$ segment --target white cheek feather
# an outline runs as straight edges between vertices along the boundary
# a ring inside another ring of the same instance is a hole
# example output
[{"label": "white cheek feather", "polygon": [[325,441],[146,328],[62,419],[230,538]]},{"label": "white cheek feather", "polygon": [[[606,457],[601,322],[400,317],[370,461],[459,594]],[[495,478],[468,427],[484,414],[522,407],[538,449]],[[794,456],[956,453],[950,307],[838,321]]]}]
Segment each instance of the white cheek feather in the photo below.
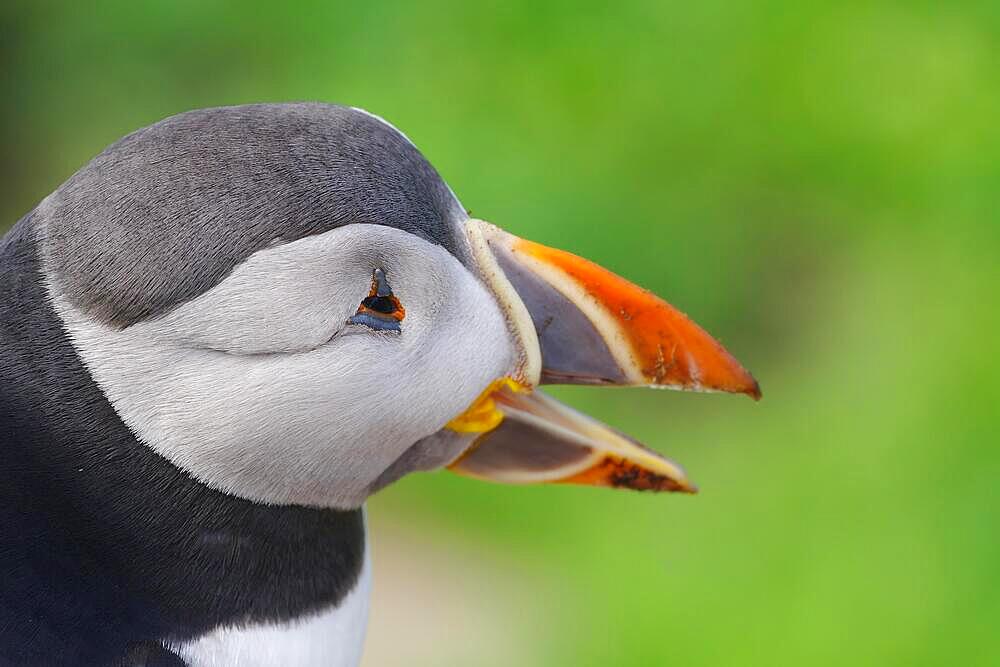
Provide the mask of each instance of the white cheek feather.
[{"label": "white cheek feather", "polygon": [[167,648],[175,652],[191,667],[271,667],[279,665],[283,667],[352,667],[360,663],[367,624],[372,581],[372,567],[369,549],[357,584],[337,607],[285,623],[222,627],[194,640],[186,642],[166,642]]},{"label": "white cheek feather", "polygon": [[[160,318],[135,324],[119,332],[92,321],[71,304],[52,280],[48,291],[78,353],[120,417],[145,444],[211,487],[258,502],[352,508],[363,504],[371,484],[412,444],[433,433],[466,408],[491,381],[512,371],[518,360],[504,318],[491,294],[460,262],[441,247],[394,228],[372,225],[350,225],[256,253],[216,287]],[[374,267],[381,266],[406,311],[401,334],[377,333],[345,322],[367,294]]]}]

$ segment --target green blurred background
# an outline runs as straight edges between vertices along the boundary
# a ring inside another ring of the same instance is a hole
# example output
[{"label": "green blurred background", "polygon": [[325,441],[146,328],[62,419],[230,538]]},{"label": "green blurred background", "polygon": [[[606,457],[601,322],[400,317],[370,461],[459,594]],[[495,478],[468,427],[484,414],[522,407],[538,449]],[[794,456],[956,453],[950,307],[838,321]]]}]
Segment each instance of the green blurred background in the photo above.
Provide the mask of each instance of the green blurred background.
[{"label": "green blurred background", "polygon": [[5,229],[108,143],[131,130],[190,108],[261,101],[324,100],[363,106],[401,127],[423,150],[474,214],[522,235],[587,256],[661,294],[722,339],[762,382],[765,400],[626,390],[556,389],[556,394],[681,461],[703,490],[697,497],[659,496],[570,487],[505,488],[442,474],[412,476],[371,502],[377,580],[367,665],[1000,665],[999,339],[1000,219],[1000,4],[993,2],[743,2],[231,3],[178,1],[158,3],[7,2],[0,12],[3,150],[0,154],[0,230]]}]

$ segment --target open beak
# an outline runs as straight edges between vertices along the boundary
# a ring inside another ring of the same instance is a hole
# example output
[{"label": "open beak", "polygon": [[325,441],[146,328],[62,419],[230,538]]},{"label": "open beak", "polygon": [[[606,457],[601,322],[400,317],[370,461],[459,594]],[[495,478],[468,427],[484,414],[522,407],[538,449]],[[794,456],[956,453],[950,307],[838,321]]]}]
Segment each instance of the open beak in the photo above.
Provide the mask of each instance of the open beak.
[{"label": "open beak", "polygon": [[539,384],[549,383],[663,387],[683,390],[743,393],[757,399],[762,397],[758,383],[715,339],[670,304],[613,273],[575,255],[521,239],[485,222],[469,219],[466,229],[479,270],[501,304],[523,357],[513,377],[496,381],[468,410],[447,425],[454,431],[479,434],[472,445],[449,466],[453,471],[479,478],[511,483],[561,482],[640,489],[694,492],[695,488],[680,467],[617,431],[563,405],[534,388]]}]

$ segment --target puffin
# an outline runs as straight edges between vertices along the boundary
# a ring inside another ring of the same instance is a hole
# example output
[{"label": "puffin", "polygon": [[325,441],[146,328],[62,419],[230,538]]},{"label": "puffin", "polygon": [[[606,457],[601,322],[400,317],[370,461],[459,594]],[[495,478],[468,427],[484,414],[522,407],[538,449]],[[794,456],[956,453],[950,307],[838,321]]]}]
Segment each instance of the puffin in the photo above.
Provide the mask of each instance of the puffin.
[{"label": "puffin", "polygon": [[683,468],[631,438],[547,396],[538,386],[550,383],[655,387],[761,396],[758,382],[717,341],[673,306],[627,280],[576,255],[526,240],[469,215],[449,186],[409,139],[386,120],[357,108],[319,102],[221,107],[181,113],[127,135],[95,157],[17,222],[0,242],[0,665],[353,666],[361,660],[372,577],[364,514],[366,498],[411,472],[444,469],[475,478],[512,484],[567,483],[655,491],[695,491]]}]

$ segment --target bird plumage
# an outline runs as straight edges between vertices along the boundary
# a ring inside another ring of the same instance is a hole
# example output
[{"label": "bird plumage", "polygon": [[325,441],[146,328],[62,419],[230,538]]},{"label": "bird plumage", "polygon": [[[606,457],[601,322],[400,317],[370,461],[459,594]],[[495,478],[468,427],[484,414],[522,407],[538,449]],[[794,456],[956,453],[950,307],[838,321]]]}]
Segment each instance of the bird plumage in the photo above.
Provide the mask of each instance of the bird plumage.
[{"label": "bird plumage", "polygon": [[366,554],[362,510],[263,505],[212,490],[135,439],[81,364],[47,298],[30,214],[9,234],[0,250],[0,413],[4,482],[0,487],[0,525],[4,525],[0,561],[4,575],[0,584],[0,664],[109,664],[146,643],[192,638],[222,625],[248,621],[283,622],[336,605],[357,583]]},{"label": "bird plumage", "polygon": [[[432,168],[405,138],[373,117],[330,105],[300,104],[202,110],[177,116],[129,135],[105,150],[16,225],[4,240],[0,256],[0,428],[3,434],[4,484],[0,485],[0,514],[3,518],[0,660],[24,664],[108,664],[126,655],[151,660],[165,639],[181,647],[185,640],[233,623],[281,623],[334,608],[357,584],[365,557],[362,511],[298,506],[266,506],[211,489],[137,440],[85,369],[50,301],[46,285],[57,280],[74,302],[98,320],[122,328],[162,314],[213,287],[255,251],[353,223],[391,225],[443,246],[456,246],[450,219],[464,214]],[[340,169],[357,177],[337,180]]]}]

